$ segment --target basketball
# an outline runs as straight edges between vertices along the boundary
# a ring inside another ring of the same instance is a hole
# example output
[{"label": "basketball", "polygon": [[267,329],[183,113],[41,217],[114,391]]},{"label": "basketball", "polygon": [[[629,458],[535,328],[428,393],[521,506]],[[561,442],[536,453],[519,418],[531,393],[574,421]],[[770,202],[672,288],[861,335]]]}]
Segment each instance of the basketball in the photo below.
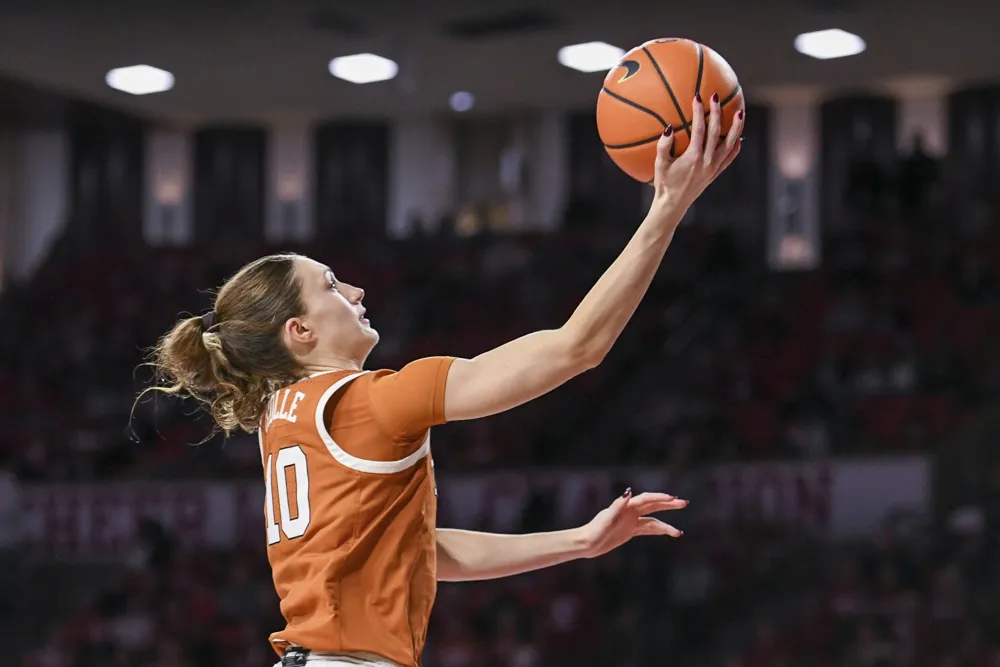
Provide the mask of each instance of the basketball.
[{"label": "basketball", "polygon": [[653,182],[657,143],[668,123],[674,129],[673,154],[679,157],[688,146],[691,134],[692,104],[696,93],[700,93],[705,107],[707,123],[711,97],[717,93],[723,110],[722,136],[729,130],[738,111],[744,108],[744,97],[735,72],[723,57],[709,47],[687,39],[667,38],[648,41],[625,54],[620,63],[608,73],[598,97],[597,110],[597,125],[600,138],[612,160],[628,175],[644,183]]}]

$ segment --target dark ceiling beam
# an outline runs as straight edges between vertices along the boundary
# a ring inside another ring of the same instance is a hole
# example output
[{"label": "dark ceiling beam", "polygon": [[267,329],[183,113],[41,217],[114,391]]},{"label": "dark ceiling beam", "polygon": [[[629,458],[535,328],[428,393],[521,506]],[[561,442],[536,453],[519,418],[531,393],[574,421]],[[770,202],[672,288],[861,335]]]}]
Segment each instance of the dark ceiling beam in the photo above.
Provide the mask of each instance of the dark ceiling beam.
[{"label": "dark ceiling beam", "polygon": [[8,78],[0,77],[0,122],[9,123],[30,127],[63,126],[72,124],[95,125],[116,123],[124,120],[141,123],[146,121],[135,114],[97,104],[42,88],[29,83]]}]

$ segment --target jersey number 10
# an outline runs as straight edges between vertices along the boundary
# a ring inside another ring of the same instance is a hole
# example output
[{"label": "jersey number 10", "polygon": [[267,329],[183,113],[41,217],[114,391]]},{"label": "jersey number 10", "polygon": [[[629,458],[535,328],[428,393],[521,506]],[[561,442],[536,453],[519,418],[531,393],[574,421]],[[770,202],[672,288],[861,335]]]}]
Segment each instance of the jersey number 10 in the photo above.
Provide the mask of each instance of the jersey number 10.
[{"label": "jersey number 10", "polygon": [[[300,446],[296,445],[279,449],[276,455],[268,454],[265,471],[265,509],[267,540],[268,546],[280,542],[282,532],[287,539],[295,539],[304,535],[310,523],[309,486],[309,478],[306,454]],[[289,491],[289,469],[294,483],[296,515],[293,519]],[[275,501],[277,501],[280,523],[275,522]],[[276,495],[272,480],[276,477]]]}]

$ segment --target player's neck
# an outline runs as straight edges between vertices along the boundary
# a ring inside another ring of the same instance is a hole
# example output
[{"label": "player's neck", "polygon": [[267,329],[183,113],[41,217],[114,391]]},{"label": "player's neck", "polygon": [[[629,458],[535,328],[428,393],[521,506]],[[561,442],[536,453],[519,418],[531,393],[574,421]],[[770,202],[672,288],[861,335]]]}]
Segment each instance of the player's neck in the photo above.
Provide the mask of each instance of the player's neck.
[{"label": "player's neck", "polygon": [[337,371],[359,371],[363,369],[364,360],[351,359],[340,357],[334,357],[330,356],[307,361],[303,363],[304,370],[310,375],[315,373]]}]

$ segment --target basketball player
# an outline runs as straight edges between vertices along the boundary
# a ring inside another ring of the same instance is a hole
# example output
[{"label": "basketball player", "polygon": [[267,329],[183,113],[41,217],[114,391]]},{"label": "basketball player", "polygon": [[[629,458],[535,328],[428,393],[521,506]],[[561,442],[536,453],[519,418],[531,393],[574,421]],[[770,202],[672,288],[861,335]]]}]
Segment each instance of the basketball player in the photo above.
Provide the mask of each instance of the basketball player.
[{"label": "basketball player", "polygon": [[680,535],[678,530],[646,515],[684,507],[687,502],[659,492],[633,496],[629,490],[582,528],[544,534],[502,535],[436,529],[436,491],[430,449],[430,427],[452,421],[473,419],[506,411],[552,390],[603,360],[641,300],[686,210],[740,151],[741,116],[724,141],[720,141],[720,107],[713,99],[709,115],[696,98],[690,147],[678,159],[671,159],[672,131],[668,126],[659,142],[653,204],[631,241],[561,327],[529,334],[469,360],[444,357],[418,359],[398,371],[363,371],[365,360],[379,339],[362,306],[364,291],[341,280],[330,267],[298,255],[267,256],[244,267],[219,289],[212,312],[179,321],[157,346],[154,360],[166,392],[190,395],[204,404],[221,430],[257,432],[264,471],[266,537],[274,581],[287,626],[269,638],[284,664],[374,665],[410,667],[419,665],[437,582],[504,577],[608,552],[637,535]]}]

